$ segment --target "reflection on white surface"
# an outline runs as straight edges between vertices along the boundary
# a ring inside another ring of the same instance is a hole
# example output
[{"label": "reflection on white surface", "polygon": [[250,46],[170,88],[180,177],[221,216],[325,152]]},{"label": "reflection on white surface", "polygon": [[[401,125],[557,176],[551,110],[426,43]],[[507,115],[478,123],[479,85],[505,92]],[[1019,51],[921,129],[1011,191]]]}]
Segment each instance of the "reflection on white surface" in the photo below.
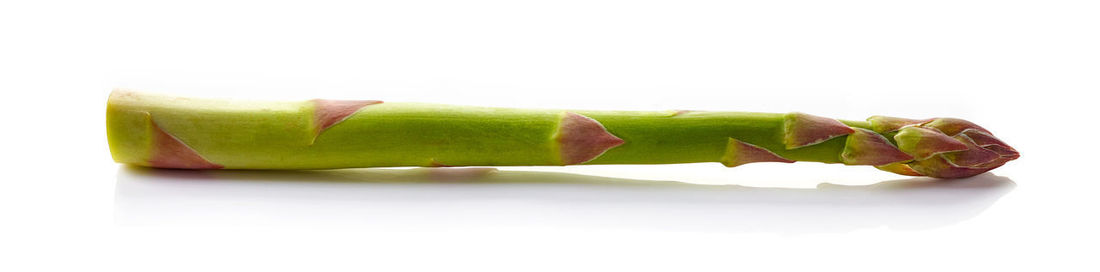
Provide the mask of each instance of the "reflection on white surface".
[{"label": "reflection on white surface", "polygon": [[923,229],[947,226],[976,216],[1014,188],[1016,184],[1008,178],[987,174],[967,179],[948,181],[920,178],[886,181],[868,186],[847,186],[823,184],[814,189],[759,188],[731,185],[699,185],[668,181],[634,180],[564,173],[466,168],[422,169],[370,169],[307,171],[179,171],[123,167],[119,170],[115,203],[116,224],[151,226],[207,225],[224,226],[342,226],[369,229],[414,230],[446,230],[468,228],[526,227],[549,228],[646,229],[676,231],[741,232],[841,232],[885,226],[894,229]]}]

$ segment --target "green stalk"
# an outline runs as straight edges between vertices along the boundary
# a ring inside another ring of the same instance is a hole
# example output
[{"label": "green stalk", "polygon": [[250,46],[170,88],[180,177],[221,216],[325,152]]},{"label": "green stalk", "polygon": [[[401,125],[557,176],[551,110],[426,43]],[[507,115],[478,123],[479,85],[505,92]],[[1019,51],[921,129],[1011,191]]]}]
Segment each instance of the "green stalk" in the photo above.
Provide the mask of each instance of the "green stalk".
[{"label": "green stalk", "polygon": [[[870,131],[882,121],[837,121],[803,114],[685,111],[613,111],[516,109],[410,103],[316,100],[292,102],[270,102],[182,98],[115,90],[109,99],[107,111],[108,140],[116,162],[165,168],[286,169],[314,169],[407,166],[508,166],[585,164],[656,164],[722,162],[729,166],[762,161],[809,161],[827,163],[863,164],[867,157],[897,159],[877,166],[886,168],[919,163],[912,157],[899,158],[890,151],[861,151],[863,131]],[[904,133],[882,130],[870,134],[893,137]],[[985,171],[1000,165],[986,159]],[[936,174],[943,169],[920,174],[932,176],[955,177]],[[961,150],[933,153],[938,156]],[[1016,158],[1006,151],[1004,158]],[[1004,150],[1016,151],[1001,143]]]}]

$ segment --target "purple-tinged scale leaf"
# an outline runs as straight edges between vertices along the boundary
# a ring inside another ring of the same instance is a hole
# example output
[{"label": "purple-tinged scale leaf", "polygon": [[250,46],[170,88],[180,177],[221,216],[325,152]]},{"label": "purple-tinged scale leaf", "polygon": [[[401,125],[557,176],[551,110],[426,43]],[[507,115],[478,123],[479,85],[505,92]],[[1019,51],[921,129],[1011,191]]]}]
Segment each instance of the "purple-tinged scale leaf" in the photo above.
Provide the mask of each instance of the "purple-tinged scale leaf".
[{"label": "purple-tinged scale leaf", "polygon": [[909,176],[925,176],[914,170],[906,164],[902,163],[893,163],[891,164],[876,166],[875,167],[881,170],[891,172],[897,174]]},{"label": "purple-tinged scale leaf", "polygon": [[618,146],[624,143],[624,140],[613,135],[601,124],[597,121],[588,117],[574,113],[566,112],[561,119],[557,133],[554,137],[560,145],[560,154],[562,162],[566,165],[578,164],[590,161],[598,157],[610,149]]},{"label": "purple-tinged scale leaf", "polygon": [[324,131],[336,124],[348,118],[353,114],[365,106],[383,103],[382,101],[374,100],[336,100],[314,99],[312,101],[315,107],[314,112],[314,140]]},{"label": "purple-tinged scale leaf", "polygon": [[674,117],[682,115],[693,112],[696,112],[696,110],[672,110],[671,113],[670,117]]},{"label": "purple-tinged scale leaf", "polygon": [[904,152],[911,155],[919,160],[926,159],[936,154],[948,152],[967,150],[969,146],[952,137],[935,130],[921,127],[909,126],[901,129],[894,137],[899,149]]},{"label": "purple-tinged scale leaf", "polygon": [[966,136],[973,141],[975,145],[996,153],[1002,157],[1006,157],[1011,160],[1019,157],[1019,152],[999,139],[989,134],[973,129],[969,129],[961,132],[961,134]]},{"label": "purple-tinged scale leaf", "polygon": [[177,138],[161,129],[155,122],[151,122],[154,135],[152,157],[148,162],[151,167],[162,168],[191,169],[219,169],[224,168],[222,165],[216,164],[209,161],[204,158],[196,151],[185,144]]},{"label": "purple-tinged scale leaf", "polygon": [[998,145],[991,145],[983,147],[988,150],[995,152],[1003,158],[1008,158],[1006,159],[1013,160],[1020,157],[1020,153],[1010,147],[1006,147]]},{"label": "purple-tinged scale leaf", "polygon": [[921,125],[923,127],[936,129],[950,136],[954,136],[967,129],[973,129],[992,135],[989,131],[969,121],[955,118],[936,118],[933,120],[925,124]]},{"label": "purple-tinged scale leaf", "polygon": [[833,138],[850,134],[856,131],[835,119],[794,112],[785,115],[784,126],[784,142],[787,149],[792,149],[815,144],[820,143]]},{"label": "purple-tinged scale leaf", "polygon": [[1003,162],[996,165],[990,165],[980,168],[963,167],[950,163],[942,154],[925,160],[915,161],[908,164],[913,170],[926,176],[938,178],[962,178],[977,175],[988,171],[1003,165]]},{"label": "purple-tinged scale leaf", "polygon": [[729,138],[726,151],[720,161],[724,165],[728,167],[733,167],[749,163],[762,162],[774,162],[793,163],[795,161],[784,158],[764,148],[737,140],[733,138]]},{"label": "purple-tinged scale leaf", "polygon": [[1014,160],[1015,158],[1003,156],[989,162],[977,165],[970,168],[982,168],[991,169],[1003,165],[1009,161]]},{"label": "purple-tinged scale leaf", "polygon": [[967,150],[946,153],[941,156],[950,162],[955,165],[966,167],[977,167],[980,165],[987,164],[1001,158],[1001,156],[995,152],[986,149],[978,146],[968,137],[962,134],[960,134],[953,137],[968,146]]},{"label": "purple-tinged scale leaf", "polygon": [[960,132],[973,140],[976,145],[983,147],[995,146],[999,146],[1014,151],[1014,149],[999,139],[985,132],[979,130],[973,129],[968,129]]},{"label": "purple-tinged scale leaf", "polygon": [[857,128],[854,133],[847,137],[845,147],[841,154],[841,159],[845,164],[854,165],[884,165],[912,160],[913,157],[900,150],[892,144],[883,136],[868,129]]},{"label": "purple-tinged scale leaf", "polygon": [[932,121],[934,119],[912,119],[876,115],[866,119],[871,125],[872,130],[881,133],[892,132],[907,126],[921,125]]}]

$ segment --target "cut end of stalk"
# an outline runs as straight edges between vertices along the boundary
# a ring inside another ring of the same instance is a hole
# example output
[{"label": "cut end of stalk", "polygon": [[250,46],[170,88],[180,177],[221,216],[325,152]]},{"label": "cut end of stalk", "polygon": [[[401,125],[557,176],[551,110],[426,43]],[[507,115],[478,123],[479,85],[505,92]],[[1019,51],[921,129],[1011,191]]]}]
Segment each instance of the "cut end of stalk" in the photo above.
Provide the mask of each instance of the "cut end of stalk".
[{"label": "cut end of stalk", "polygon": [[560,156],[562,163],[566,165],[581,164],[592,160],[598,157],[610,149],[623,144],[624,140],[612,134],[599,122],[591,118],[578,114],[570,112],[565,112],[560,121],[557,133],[555,134],[554,138],[560,147]]},{"label": "cut end of stalk", "polygon": [[784,158],[766,149],[747,143],[738,140],[730,137],[726,151],[720,161],[724,165],[728,167],[734,167],[748,163],[765,162],[775,162],[792,163],[796,161]]},{"label": "cut end of stalk", "polygon": [[811,115],[803,113],[794,112],[787,114],[784,118],[784,143],[787,149],[793,149],[823,142],[830,139],[854,133],[855,130],[835,119]]}]

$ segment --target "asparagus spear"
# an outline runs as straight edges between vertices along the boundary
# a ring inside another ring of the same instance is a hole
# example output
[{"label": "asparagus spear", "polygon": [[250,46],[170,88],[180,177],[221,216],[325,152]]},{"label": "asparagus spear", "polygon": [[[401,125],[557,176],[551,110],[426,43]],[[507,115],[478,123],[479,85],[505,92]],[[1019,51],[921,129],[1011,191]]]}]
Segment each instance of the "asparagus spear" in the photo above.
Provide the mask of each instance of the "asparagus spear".
[{"label": "asparagus spear", "polygon": [[898,174],[944,178],[960,178],[980,174],[1019,157],[1018,152],[993,136],[989,131],[968,121],[950,118],[912,119],[874,116],[864,121],[838,120],[801,113],[767,113],[684,111],[612,111],[515,109],[411,103],[384,103],[380,101],[315,100],[292,102],[272,102],[182,98],[116,89],[110,96],[107,109],[107,133],[112,155],[116,162],[161,168],[200,169],[314,169],[403,166],[502,166],[604,164],[655,164],[719,162],[730,168],[749,163],[806,161],[852,165],[869,165]]}]

